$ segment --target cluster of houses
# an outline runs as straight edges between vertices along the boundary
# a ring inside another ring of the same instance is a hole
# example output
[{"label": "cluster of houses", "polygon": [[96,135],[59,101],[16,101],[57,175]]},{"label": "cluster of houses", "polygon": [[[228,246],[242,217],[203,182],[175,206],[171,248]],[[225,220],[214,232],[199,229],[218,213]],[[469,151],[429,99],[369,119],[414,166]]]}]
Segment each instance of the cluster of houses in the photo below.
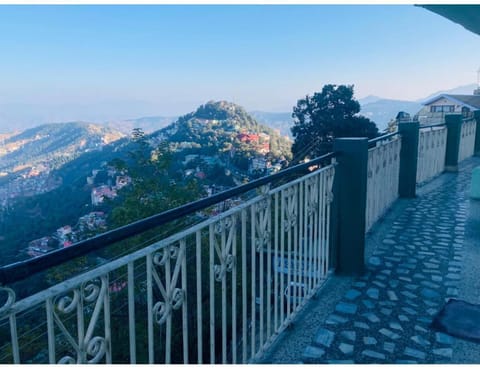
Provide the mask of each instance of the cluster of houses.
[{"label": "cluster of houses", "polygon": [[263,133],[253,133],[243,132],[237,135],[240,142],[248,143],[250,145],[260,154],[264,155],[270,152],[270,135]]},{"label": "cluster of houses", "polygon": [[77,224],[73,227],[69,225],[66,225],[59,228],[50,236],[46,236],[29,242],[26,252],[29,256],[34,257],[40,256],[55,249],[69,247],[74,243],[86,238],[93,232],[106,229],[106,216],[104,212],[94,211],[96,212],[91,212],[79,218]]},{"label": "cluster of houses", "polygon": [[16,178],[6,183],[2,186],[0,186],[0,209],[7,207],[10,201],[18,197],[31,196],[48,192],[60,186],[62,182],[61,178],[56,178],[50,174],[49,168],[42,164],[38,165],[38,166],[30,168],[22,173]]},{"label": "cluster of houses", "polygon": [[[96,206],[102,204],[105,198],[114,199],[117,195],[117,191],[130,184],[132,181],[131,177],[130,177],[124,173],[118,175],[114,169],[109,169],[108,172],[109,177],[115,178],[115,183],[116,184],[112,185],[110,179],[108,184],[103,184],[99,186],[93,187],[91,190],[91,205]],[[95,178],[99,171],[93,169],[91,177],[87,177],[87,184],[93,185]]]},{"label": "cluster of houses", "polygon": [[[43,237],[30,242],[25,250],[28,255],[32,257],[40,256],[55,249],[68,247],[75,243],[87,238],[98,232],[107,229],[106,214],[101,211],[93,211],[79,218],[75,226],[67,225],[58,228],[52,235]],[[117,191],[128,185],[133,181],[125,172],[118,173],[114,168],[107,167],[106,174],[108,179],[106,184],[102,184],[91,189],[91,202],[93,206],[101,205],[105,198],[113,198],[117,196]],[[95,168],[92,172],[92,176],[87,177],[87,184],[93,186],[97,175],[102,171]]]}]

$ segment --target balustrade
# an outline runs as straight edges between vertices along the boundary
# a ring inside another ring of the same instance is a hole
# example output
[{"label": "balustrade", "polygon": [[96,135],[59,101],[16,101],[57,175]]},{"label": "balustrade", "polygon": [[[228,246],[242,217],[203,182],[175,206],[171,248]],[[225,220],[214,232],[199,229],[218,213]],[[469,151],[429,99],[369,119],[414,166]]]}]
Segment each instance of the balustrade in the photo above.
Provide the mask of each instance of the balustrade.
[{"label": "balustrade", "polygon": [[436,127],[431,127],[420,129],[419,136],[417,174],[417,183],[421,184],[430,180],[444,171],[445,167],[445,160],[447,136],[447,130],[446,126],[440,126]]},{"label": "balustrade", "polygon": [[325,280],[330,269],[330,206],[335,168],[332,164],[275,188],[260,187],[256,197],[198,224],[99,267],[17,301],[12,287],[0,287],[4,305],[0,308],[0,333],[3,340],[0,349],[0,362],[27,363],[35,362],[62,363],[245,363],[260,355],[289,324],[299,310],[315,293]]},{"label": "balustrade", "polygon": [[462,124],[460,142],[458,158],[459,162],[473,155],[474,151],[476,132],[476,119],[465,119]]},{"label": "balustrade", "polygon": [[401,140],[398,135],[389,139],[376,142],[376,146],[368,151],[367,195],[366,216],[366,233],[389,207],[398,196]]}]

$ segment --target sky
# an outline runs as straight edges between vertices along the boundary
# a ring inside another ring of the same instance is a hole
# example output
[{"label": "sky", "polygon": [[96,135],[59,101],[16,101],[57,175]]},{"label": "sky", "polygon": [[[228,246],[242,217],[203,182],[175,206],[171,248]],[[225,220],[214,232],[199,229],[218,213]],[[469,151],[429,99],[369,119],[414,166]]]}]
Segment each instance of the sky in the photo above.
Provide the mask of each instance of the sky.
[{"label": "sky", "polygon": [[476,82],[480,61],[480,37],[452,22],[425,9],[409,5],[312,5],[294,6],[272,5],[90,5],[58,6],[0,5],[0,118],[2,105],[22,109],[32,106],[76,112],[87,110],[105,118],[108,110],[116,110],[125,115],[183,115],[209,100],[229,100],[244,106],[247,110],[291,111],[297,100],[322,88],[326,84],[354,84],[356,98],[374,95],[386,98],[413,100],[420,99],[434,92]]}]

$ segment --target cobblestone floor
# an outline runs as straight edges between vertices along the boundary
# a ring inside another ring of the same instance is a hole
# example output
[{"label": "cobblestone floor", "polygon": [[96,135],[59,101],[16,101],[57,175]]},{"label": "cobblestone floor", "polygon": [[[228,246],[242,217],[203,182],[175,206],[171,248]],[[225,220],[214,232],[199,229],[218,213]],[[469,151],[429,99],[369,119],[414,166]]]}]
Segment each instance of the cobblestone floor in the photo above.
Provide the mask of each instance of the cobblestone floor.
[{"label": "cobblestone floor", "polygon": [[429,326],[433,318],[449,298],[458,297],[458,288],[464,254],[463,247],[469,195],[465,192],[469,186],[471,169],[480,162],[476,159],[464,164],[461,172],[430,191],[411,201],[397,219],[393,221],[368,261],[368,272],[362,277],[355,279],[351,287],[340,300],[318,329],[310,344],[303,351],[301,361],[311,363],[449,363],[452,357],[453,337],[433,331]]}]

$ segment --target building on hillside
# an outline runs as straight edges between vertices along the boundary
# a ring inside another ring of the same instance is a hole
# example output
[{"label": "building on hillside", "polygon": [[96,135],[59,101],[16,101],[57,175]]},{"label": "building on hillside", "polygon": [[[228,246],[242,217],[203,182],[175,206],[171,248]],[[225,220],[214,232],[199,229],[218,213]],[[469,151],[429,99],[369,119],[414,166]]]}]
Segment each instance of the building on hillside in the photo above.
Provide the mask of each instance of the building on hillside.
[{"label": "building on hillside", "polygon": [[439,123],[443,123],[446,114],[460,113],[465,116],[469,116],[474,111],[480,110],[480,88],[477,88],[472,95],[459,95],[441,94],[428,100],[423,103],[424,107],[415,116],[421,125],[425,125]]},{"label": "building on hillside", "polygon": [[266,154],[270,152],[270,135],[264,133],[260,133],[259,136],[259,140],[258,144],[257,151],[262,154]]},{"label": "building on hillside", "polygon": [[121,175],[116,177],[116,182],[115,186],[117,190],[119,190],[124,187],[128,185],[132,182],[131,177],[125,175]]},{"label": "building on hillside", "polygon": [[253,143],[257,144],[259,141],[259,136],[258,134],[250,133],[239,133],[237,136],[238,140],[245,143]]},{"label": "building on hillside", "polygon": [[268,134],[262,133],[257,134],[253,133],[247,133],[243,132],[238,134],[237,137],[239,141],[249,144],[253,146],[255,150],[261,154],[266,154],[270,152],[270,137]]},{"label": "building on hillside", "polygon": [[42,238],[31,241],[28,246],[26,251],[29,256],[33,257],[37,257],[43,255],[54,249],[53,248],[54,240],[50,237],[42,237]]},{"label": "building on hillside", "polygon": [[80,232],[93,231],[99,229],[106,229],[106,217],[104,212],[96,212],[91,212],[79,218],[78,221],[77,226]]},{"label": "building on hillside", "polygon": [[67,225],[57,229],[56,234],[57,238],[60,240],[65,240],[72,232],[72,227],[69,225]]},{"label": "building on hillside", "polygon": [[118,195],[117,194],[115,189],[111,189],[109,186],[103,185],[92,189],[91,194],[91,201],[92,205],[96,206],[102,203],[103,202],[105,197],[110,199],[114,198]]},{"label": "building on hillside", "polygon": [[252,158],[249,165],[249,173],[252,174],[256,172],[262,172],[266,170],[271,167],[271,162],[265,157],[260,156],[258,157]]}]

